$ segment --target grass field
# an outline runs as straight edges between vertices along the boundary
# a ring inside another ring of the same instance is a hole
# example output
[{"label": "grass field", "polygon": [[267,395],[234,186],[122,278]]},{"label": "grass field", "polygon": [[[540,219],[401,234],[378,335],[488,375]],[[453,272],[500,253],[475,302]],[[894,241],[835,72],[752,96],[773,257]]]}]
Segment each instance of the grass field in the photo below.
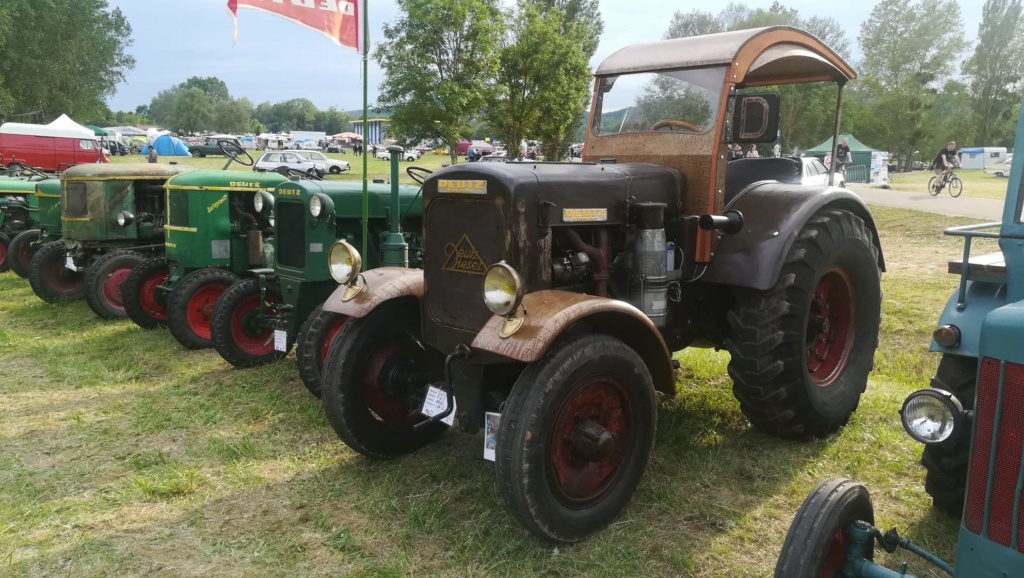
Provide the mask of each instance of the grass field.
[{"label": "grass field", "polygon": [[[954,557],[957,522],[931,509],[918,460],[922,448],[903,433],[896,411],[908,392],[927,385],[938,359],[927,351],[931,330],[957,280],[944,273],[944,261],[959,254],[959,243],[941,234],[942,228],[972,221],[876,207],[889,272],[883,276],[884,304],[883,330],[869,387],[849,426],[831,438],[809,443],[785,443],[750,429],[732,396],[723,353],[703,350],[682,351],[677,396],[660,400],[657,440],[651,464],[630,507],[612,527],[580,545],[557,546],[532,538],[513,521],[496,490],[492,465],[481,458],[482,437],[451,433],[422,451],[395,461],[377,462],[356,455],[335,438],[318,404],[299,382],[292,359],[254,370],[234,370],[211,351],[184,351],[165,330],[143,331],[129,322],[103,322],[83,302],[48,306],[34,296],[25,280],[0,273],[0,536],[0,575],[53,576],[631,576],[769,577],[788,525],[807,492],[821,479],[836,475],[858,478],[872,489],[879,527],[898,525],[903,534],[948,560]],[[906,558],[917,576],[940,576],[908,555],[877,557],[892,569]]]},{"label": "grass field", "polygon": [[[964,182],[963,191],[960,198],[984,198],[1001,200],[1005,199],[1008,180],[988,174],[979,169],[962,169],[956,171],[957,176]],[[894,189],[902,191],[928,194],[928,180],[934,176],[934,172],[929,170],[904,173],[890,173],[890,186]],[[948,195],[948,189],[943,189],[942,195]]]}]

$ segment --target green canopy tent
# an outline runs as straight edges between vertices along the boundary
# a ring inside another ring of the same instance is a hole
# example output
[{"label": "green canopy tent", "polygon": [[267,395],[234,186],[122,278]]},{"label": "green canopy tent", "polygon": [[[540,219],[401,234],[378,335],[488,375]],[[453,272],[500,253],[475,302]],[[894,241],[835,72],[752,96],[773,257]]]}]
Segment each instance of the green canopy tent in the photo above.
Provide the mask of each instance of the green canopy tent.
[{"label": "green canopy tent", "polygon": [[[839,141],[841,144],[843,138],[847,138],[852,160],[852,166],[862,165],[870,170],[871,165],[871,154],[878,150],[867,146],[862,143],[850,134],[839,134]],[[830,137],[820,144],[805,151],[806,156],[825,157],[831,155],[832,151],[832,138]]]}]

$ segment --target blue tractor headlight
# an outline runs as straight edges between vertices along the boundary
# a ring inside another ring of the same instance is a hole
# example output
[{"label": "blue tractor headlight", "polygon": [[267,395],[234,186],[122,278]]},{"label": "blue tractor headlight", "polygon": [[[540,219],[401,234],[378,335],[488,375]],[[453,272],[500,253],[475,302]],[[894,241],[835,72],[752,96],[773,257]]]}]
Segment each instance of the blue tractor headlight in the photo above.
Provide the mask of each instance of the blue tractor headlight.
[{"label": "blue tractor headlight", "polygon": [[928,444],[942,443],[955,438],[961,432],[965,414],[961,402],[951,393],[943,390],[931,388],[917,391],[908,396],[900,410],[902,425],[910,436],[921,443]]}]

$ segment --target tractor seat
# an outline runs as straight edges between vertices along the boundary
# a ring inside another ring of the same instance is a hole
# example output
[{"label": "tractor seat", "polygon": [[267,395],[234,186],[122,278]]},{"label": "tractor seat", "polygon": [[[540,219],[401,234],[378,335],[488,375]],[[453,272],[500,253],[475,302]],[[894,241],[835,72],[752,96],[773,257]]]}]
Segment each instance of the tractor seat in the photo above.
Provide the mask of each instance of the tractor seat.
[{"label": "tractor seat", "polygon": [[727,207],[733,198],[750,185],[756,182],[770,180],[792,184],[800,184],[802,177],[802,165],[799,159],[792,157],[766,157],[762,158],[743,158],[727,162],[724,201]]}]

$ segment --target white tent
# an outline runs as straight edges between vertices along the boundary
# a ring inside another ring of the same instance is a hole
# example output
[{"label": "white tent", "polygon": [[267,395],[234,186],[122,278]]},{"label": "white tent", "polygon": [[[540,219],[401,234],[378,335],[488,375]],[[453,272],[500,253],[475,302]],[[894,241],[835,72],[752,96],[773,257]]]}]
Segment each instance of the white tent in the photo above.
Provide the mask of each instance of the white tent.
[{"label": "white tent", "polygon": [[148,133],[135,127],[129,126],[117,126],[115,127],[102,127],[108,130],[118,133],[126,137],[135,136],[144,136]]},{"label": "white tent", "polygon": [[65,114],[47,125],[15,123],[4,123],[0,128],[0,133],[7,134],[46,136],[64,138],[75,138],[93,140],[97,140],[94,131],[76,123]]}]

